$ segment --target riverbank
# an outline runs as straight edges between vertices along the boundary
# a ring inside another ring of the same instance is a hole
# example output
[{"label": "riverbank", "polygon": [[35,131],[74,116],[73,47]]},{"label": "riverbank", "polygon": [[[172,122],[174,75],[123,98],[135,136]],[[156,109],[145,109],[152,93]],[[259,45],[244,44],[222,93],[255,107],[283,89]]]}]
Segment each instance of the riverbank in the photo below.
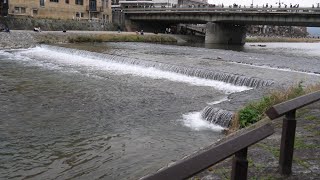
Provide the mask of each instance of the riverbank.
[{"label": "riverbank", "polygon": [[251,43],[258,42],[300,42],[313,43],[320,42],[320,39],[312,38],[298,38],[282,37],[261,37],[257,36],[255,37],[248,37],[246,38],[246,42],[253,42]]},{"label": "riverbank", "polygon": [[[180,35],[170,34],[164,34],[144,33],[144,35],[137,34],[136,32],[123,32],[119,33],[116,31],[68,31],[65,33],[61,31],[44,31],[40,32],[40,33],[28,30],[12,30],[11,33],[0,32],[0,48],[8,49],[11,48],[26,48],[35,46],[37,44],[42,44],[40,43],[49,44],[74,43],[77,42],[140,42],[163,43],[196,42],[200,43],[204,41],[203,37]],[[259,42],[304,42],[313,43],[320,42],[320,39],[306,38],[265,37],[247,37],[246,42],[250,43]]]},{"label": "riverbank", "polygon": [[9,33],[1,32],[0,35],[0,48],[8,49],[11,48],[26,48],[35,46],[37,44],[43,44],[41,43],[50,44],[72,43],[77,42],[142,42],[165,43],[173,43],[178,41],[173,37],[162,34],[144,33],[143,35],[132,32],[123,32],[119,33],[115,31],[69,31],[65,32],[59,31],[46,31],[38,32],[23,30],[14,30]]}]

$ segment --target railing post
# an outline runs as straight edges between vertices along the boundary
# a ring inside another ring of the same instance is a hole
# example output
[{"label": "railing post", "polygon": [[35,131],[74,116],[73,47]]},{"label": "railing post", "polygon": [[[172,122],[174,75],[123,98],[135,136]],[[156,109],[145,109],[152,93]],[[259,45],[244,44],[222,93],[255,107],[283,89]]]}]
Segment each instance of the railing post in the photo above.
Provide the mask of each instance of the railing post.
[{"label": "railing post", "polygon": [[292,165],[294,146],[295,136],[296,124],[295,113],[296,115],[296,111],[295,109],[285,114],[285,116],[283,120],[282,133],[280,151],[279,166],[279,170],[282,175],[290,175],[292,172]]},{"label": "railing post", "polygon": [[247,180],[247,176],[248,164],[247,155],[248,147],[245,148],[240,150],[241,151],[236,152],[234,158],[233,157],[232,167],[231,180]]}]

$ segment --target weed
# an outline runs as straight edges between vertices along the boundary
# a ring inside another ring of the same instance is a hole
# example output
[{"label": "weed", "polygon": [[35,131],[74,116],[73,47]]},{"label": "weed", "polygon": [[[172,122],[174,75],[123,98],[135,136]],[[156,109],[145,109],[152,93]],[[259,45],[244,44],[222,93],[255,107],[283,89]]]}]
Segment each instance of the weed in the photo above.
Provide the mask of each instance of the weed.
[{"label": "weed", "polygon": [[279,147],[275,147],[267,145],[262,143],[258,143],[257,146],[267,151],[268,151],[273,154],[274,157],[279,158],[280,154],[280,149]]},{"label": "weed", "polygon": [[308,120],[317,120],[317,117],[312,115],[308,115],[310,116],[306,116],[305,119]]},{"label": "weed", "polygon": [[293,161],[307,169],[311,168],[310,167],[310,165],[305,161],[303,161],[303,160],[296,157],[293,157]]},{"label": "weed", "polygon": [[296,149],[311,149],[319,147],[319,145],[313,144],[306,144],[303,138],[299,137],[297,137],[295,138],[294,147]]},{"label": "weed", "polygon": [[302,85],[302,81],[298,83],[297,84],[285,89],[281,89],[274,91],[270,92],[270,95],[263,97],[260,101],[254,102],[252,102],[248,104],[237,112],[233,119],[229,132],[232,132],[239,128],[243,128],[255,123],[265,117],[265,111],[267,110],[274,105],[283,102],[300,96],[308,93],[320,90],[320,84],[317,84],[309,86],[305,88],[304,89]]}]

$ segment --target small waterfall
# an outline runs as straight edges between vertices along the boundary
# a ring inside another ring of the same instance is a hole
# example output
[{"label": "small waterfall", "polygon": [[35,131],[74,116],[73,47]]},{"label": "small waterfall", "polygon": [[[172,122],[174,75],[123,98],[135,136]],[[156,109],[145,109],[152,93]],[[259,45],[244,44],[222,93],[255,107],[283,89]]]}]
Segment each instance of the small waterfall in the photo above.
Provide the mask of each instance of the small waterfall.
[{"label": "small waterfall", "polygon": [[95,59],[102,59],[119,63],[135,65],[146,67],[150,67],[155,68],[161,70],[173,72],[186,75],[191,76],[207,79],[220,81],[228,83],[239,86],[245,86],[255,88],[259,88],[259,87],[272,85],[274,82],[270,80],[263,80],[258,78],[252,77],[247,77],[242,75],[226,73],[222,72],[217,72],[209,69],[201,68],[196,68],[184,66],[180,66],[171,64],[157,62],[151,61],[141,60],[118,56],[87,51],[67,48],[52,46],[47,45],[43,45],[40,47],[50,50],[71,54],[74,54]]},{"label": "small waterfall", "polygon": [[221,126],[227,128],[230,126],[232,119],[234,115],[234,113],[229,111],[217,108],[211,107],[212,106],[207,106],[202,112],[201,117],[206,120],[214,124],[220,125]]}]

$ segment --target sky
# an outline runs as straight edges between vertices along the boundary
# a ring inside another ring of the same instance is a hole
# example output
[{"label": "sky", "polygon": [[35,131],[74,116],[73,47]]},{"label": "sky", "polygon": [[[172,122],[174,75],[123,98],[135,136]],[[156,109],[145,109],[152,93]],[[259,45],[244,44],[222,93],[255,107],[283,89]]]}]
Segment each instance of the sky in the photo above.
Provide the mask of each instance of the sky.
[{"label": "sky", "polygon": [[[320,0],[280,0],[280,2],[286,4],[290,5],[290,3],[294,4],[292,5],[299,4],[300,7],[311,7],[313,3],[316,6],[317,3],[320,3]],[[234,3],[241,5],[244,5],[249,6],[252,2],[252,0],[208,0],[209,3],[214,4],[219,4],[223,3],[225,5],[231,5]],[[279,2],[279,0],[253,0],[253,2],[254,6],[258,5],[261,6],[264,4],[268,3],[270,5],[276,5],[276,2]]]}]

